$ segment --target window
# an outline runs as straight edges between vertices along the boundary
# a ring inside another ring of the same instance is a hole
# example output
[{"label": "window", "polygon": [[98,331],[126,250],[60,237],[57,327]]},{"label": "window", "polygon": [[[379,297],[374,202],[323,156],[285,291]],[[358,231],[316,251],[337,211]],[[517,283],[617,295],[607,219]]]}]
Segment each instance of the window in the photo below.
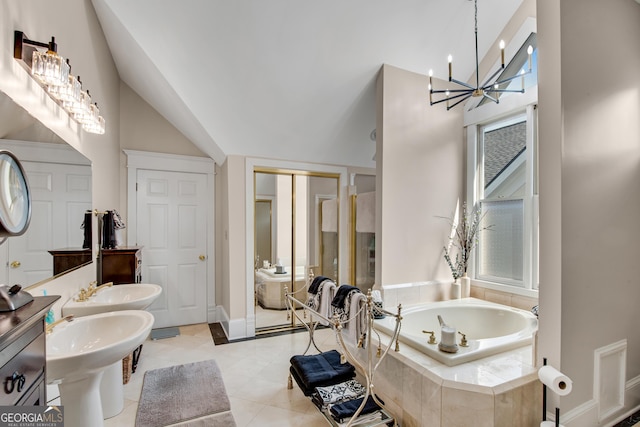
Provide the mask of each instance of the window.
[{"label": "window", "polygon": [[512,119],[480,127],[479,146],[481,151],[479,154],[481,175],[478,204],[482,210],[484,225],[492,228],[488,231],[481,233],[478,248],[476,277],[483,280],[520,286],[524,285],[524,198],[526,197],[527,175],[526,161],[527,157],[526,130],[527,124],[526,117],[519,116]]}]

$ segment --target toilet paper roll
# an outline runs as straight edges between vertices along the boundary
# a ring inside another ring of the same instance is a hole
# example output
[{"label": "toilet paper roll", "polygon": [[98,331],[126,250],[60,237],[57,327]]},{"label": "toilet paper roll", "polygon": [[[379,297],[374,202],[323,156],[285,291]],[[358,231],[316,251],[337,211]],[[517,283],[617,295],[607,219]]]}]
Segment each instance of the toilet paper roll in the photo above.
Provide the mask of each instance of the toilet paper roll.
[{"label": "toilet paper roll", "polygon": [[[540,427],[554,427],[556,426],[555,422],[551,421],[543,421],[542,423],[541,421]],[[559,425],[560,427],[564,427],[564,425],[560,424]]]},{"label": "toilet paper roll", "polygon": [[551,366],[547,365],[539,368],[538,374],[540,381],[555,393],[561,396],[566,396],[572,391],[572,381],[566,376]]}]

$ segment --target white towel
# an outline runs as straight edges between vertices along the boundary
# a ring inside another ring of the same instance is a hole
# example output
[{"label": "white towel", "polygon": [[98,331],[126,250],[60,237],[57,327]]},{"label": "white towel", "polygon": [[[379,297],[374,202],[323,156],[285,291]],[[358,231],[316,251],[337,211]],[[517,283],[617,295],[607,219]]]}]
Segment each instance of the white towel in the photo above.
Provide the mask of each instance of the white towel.
[{"label": "white towel", "polygon": [[375,192],[370,192],[366,193],[357,194],[356,203],[356,232],[363,233],[375,233]]},{"label": "white towel", "polygon": [[322,217],[321,232],[338,232],[338,199],[332,199],[330,200],[326,200],[322,202]]},{"label": "white towel", "polygon": [[[366,304],[367,298],[362,292],[354,292],[350,294],[349,309],[348,318],[351,320],[344,324],[343,332],[344,332],[346,340],[356,346],[362,335],[366,333],[366,320],[367,310],[363,309],[360,311]],[[366,334],[362,341],[363,349],[366,345]]]},{"label": "white towel", "polygon": [[[332,315],[331,303],[335,295],[336,286],[334,282],[330,280],[325,280],[320,284],[319,289],[320,298],[319,305],[316,310],[319,314],[325,317],[330,319]],[[329,323],[320,317],[316,319],[321,325],[327,326]]]}]

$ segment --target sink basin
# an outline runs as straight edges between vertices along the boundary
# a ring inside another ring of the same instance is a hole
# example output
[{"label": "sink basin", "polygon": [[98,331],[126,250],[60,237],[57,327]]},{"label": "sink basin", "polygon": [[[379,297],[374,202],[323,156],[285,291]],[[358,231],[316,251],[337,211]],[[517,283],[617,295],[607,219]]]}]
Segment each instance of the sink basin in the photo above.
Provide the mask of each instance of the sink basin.
[{"label": "sink basin", "polygon": [[137,310],[125,310],[108,313],[103,313],[76,318],[70,322],[64,322],[56,326],[51,333],[46,335],[46,372],[47,382],[59,384],[61,402],[65,407],[65,426],[103,426],[103,414],[100,393],[100,383],[105,369],[119,362],[145,341],[151,330],[154,320],[153,315],[147,311]]},{"label": "sink basin", "polygon": [[62,310],[63,317],[70,314],[78,317],[101,313],[124,310],[143,310],[153,303],[162,291],[162,287],[156,284],[127,284],[111,286],[100,290],[86,301],[81,302],[75,301],[79,295],[76,295],[63,305]]}]

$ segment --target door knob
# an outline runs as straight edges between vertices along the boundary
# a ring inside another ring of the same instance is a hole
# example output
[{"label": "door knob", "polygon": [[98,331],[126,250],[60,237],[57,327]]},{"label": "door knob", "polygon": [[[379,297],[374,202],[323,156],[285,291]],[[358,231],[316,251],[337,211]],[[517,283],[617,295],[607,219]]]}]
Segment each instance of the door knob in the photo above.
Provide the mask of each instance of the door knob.
[{"label": "door knob", "polygon": [[13,261],[13,263],[12,261],[10,265],[11,267],[12,268],[17,268],[21,266],[21,263],[18,261]]},{"label": "door knob", "polygon": [[199,258],[202,262],[203,261],[206,259],[206,256],[202,254],[199,256]]}]

